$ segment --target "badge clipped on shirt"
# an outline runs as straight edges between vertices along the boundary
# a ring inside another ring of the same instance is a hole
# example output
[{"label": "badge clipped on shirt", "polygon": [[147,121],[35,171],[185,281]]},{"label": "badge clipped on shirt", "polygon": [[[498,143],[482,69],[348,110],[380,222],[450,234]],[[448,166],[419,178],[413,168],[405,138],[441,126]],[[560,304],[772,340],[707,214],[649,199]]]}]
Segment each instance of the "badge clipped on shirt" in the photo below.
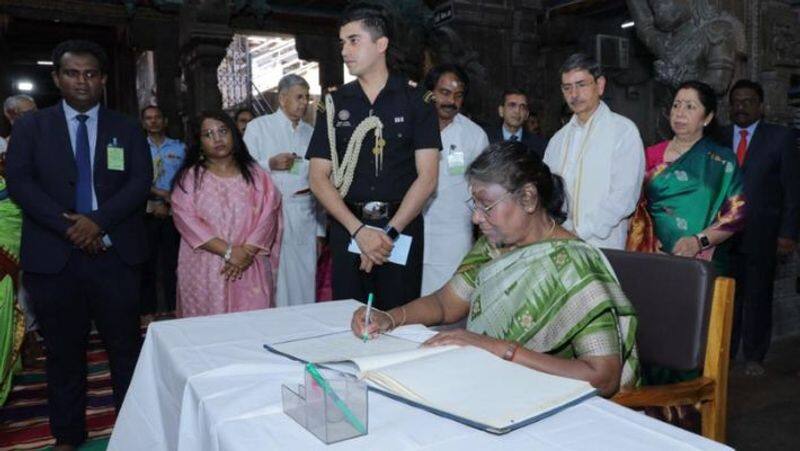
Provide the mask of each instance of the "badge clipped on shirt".
[{"label": "badge clipped on shirt", "polygon": [[107,146],[107,169],[114,171],[125,171],[124,158],[124,148],[118,146],[117,139],[113,138],[112,142]]},{"label": "badge clipped on shirt", "polygon": [[460,150],[456,150],[456,145],[453,144],[448,151],[447,158],[448,175],[463,175],[466,169],[464,152]]},{"label": "badge clipped on shirt", "polygon": [[301,172],[303,167],[306,163],[305,159],[299,156],[296,156],[291,167],[289,171],[290,174],[295,175],[300,175]]}]

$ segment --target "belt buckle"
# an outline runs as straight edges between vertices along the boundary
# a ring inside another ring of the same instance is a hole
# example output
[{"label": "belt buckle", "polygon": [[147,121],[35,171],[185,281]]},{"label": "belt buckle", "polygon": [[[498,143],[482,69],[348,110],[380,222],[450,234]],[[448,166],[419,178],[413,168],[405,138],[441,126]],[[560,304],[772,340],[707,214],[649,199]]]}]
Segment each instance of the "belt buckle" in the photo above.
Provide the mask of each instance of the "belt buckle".
[{"label": "belt buckle", "polygon": [[376,201],[372,201],[365,204],[362,209],[362,215],[365,219],[374,220],[378,220],[388,218],[388,203]]}]

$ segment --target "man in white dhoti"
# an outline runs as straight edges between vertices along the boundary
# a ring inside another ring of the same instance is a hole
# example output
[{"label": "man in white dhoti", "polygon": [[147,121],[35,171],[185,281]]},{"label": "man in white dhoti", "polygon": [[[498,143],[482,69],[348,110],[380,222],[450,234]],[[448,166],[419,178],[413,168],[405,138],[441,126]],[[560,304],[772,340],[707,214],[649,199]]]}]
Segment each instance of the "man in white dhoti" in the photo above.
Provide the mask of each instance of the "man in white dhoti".
[{"label": "man in white dhoti", "polygon": [[313,127],[302,121],[309,102],[309,84],[301,77],[291,74],[283,77],[279,82],[278,88],[280,109],[273,114],[256,118],[247,125],[244,140],[251,154],[269,174],[282,194],[283,222],[283,232],[277,281],[276,307],[315,302],[315,280],[317,260],[317,237],[324,237],[324,227],[317,213],[316,202],[308,187],[308,162],[302,158],[305,153],[313,132]]},{"label": "man in white dhoti", "polygon": [[568,200],[568,217],[564,226],[589,243],[602,248],[624,249],[626,242],[629,216],[633,213],[639,198],[644,172],[644,154],[643,145],[638,129],[632,121],[611,111],[601,99],[605,88],[606,80],[598,63],[587,55],[578,53],[567,58],[561,69],[561,89],[565,100],[574,114],[568,123],[555,134],[548,144],[544,159],[553,173],[561,175],[564,179]]},{"label": "man in white dhoti", "polygon": [[488,138],[483,129],[459,112],[469,88],[469,79],[464,70],[457,65],[445,64],[433,68],[428,74],[425,82],[427,89],[433,92],[443,148],[440,153],[439,174],[437,188],[423,210],[424,229],[423,273],[421,295],[425,296],[441,288],[453,275],[458,265],[473,243],[471,212],[466,203],[470,195],[464,173],[466,168],[488,145]]}]

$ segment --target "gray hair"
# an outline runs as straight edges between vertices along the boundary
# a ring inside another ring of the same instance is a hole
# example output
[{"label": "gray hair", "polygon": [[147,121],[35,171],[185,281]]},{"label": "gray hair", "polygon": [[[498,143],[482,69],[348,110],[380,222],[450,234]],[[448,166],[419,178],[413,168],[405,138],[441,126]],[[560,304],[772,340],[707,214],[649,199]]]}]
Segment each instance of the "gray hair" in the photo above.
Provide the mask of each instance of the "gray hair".
[{"label": "gray hair", "polygon": [[30,95],[24,94],[19,94],[8,97],[4,102],[3,107],[4,112],[16,112],[21,102],[29,102],[36,106],[35,100]]},{"label": "gray hair", "polygon": [[308,82],[303,78],[295,74],[287,74],[280,79],[278,86],[278,93],[281,94],[287,91],[293,87],[298,85],[303,87],[308,90],[310,88]]},{"label": "gray hair", "polygon": [[574,53],[565,60],[560,69],[560,74],[565,74],[574,70],[586,70],[595,80],[604,75],[600,64],[592,57],[584,53]]},{"label": "gray hair", "polygon": [[530,155],[525,145],[518,141],[498,141],[485,148],[471,164],[467,167],[465,175],[469,181],[475,180],[480,182],[499,185],[509,192],[515,193],[522,189],[526,184],[532,184],[537,190],[540,202],[550,216],[559,224],[564,222],[567,217],[565,207],[566,197],[563,180],[560,176],[551,173],[549,168],[537,154]]}]

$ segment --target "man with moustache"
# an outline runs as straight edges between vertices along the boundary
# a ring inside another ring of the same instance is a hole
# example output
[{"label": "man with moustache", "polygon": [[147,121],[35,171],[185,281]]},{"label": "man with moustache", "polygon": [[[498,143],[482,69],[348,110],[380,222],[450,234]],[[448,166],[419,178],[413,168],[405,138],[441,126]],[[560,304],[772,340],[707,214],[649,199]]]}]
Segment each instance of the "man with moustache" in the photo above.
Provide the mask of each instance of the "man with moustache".
[{"label": "man with moustache", "polygon": [[573,114],[569,122],[556,133],[548,144],[544,159],[553,173],[563,177],[568,198],[568,216],[564,226],[589,243],[601,248],[624,249],[628,231],[628,217],[633,213],[639,198],[644,172],[644,155],[643,144],[635,124],[628,119],[611,111],[601,99],[605,88],[606,80],[598,63],[585,54],[578,53],[569,56],[560,69],[562,94]]},{"label": "man with moustache", "polygon": [[273,114],[259,117],[248,124],[244,137],[248,150],[256,161],[267,171],[282,195],[283,223],[275,306],[280,307],[315,302],[316,261],[318,252],[317,237],[325,237],[325,229],[317,214],[317,203],[309,190],[308,163],[300,156],[306,152],[314,129],[302,120],[309,104],[309,86],[305,79],[295,74],[288,74],[279,80],[278,89],[279,109]]},{"label": "man with moustache", "polygon": [[469,90],[469,77],[459,65],[445,64],[430,69],[425,81],[425,87],[433,92],[443,148],[440,157],[437,189],[424,209],[425,241],[423,261],[422,296],[432,293],[440,288],[451,278],[465,254],[471,249],[473,242],[471,212],[466,202],[470,195],[464,174],[466,167],[489,145],[486,133],[475,123],[460,113],[465,97]]},{"label": "man with moustache", "polygon": [[721,129],[720,142],[735,150],[742,170],[745,197],[747,202],[744,230],[732,238],[731,269],[737,283],[731,351],[734,358],[740,344],[746,361],[745,374],[752,376],[764,375],[763,361],[769,348],[771,336],[773,284],[778,257],[790,255],[796,250],[800,220],[800,161],[797,153],[795,133],[789,128],[764,122],[763,117],[764,90],[758,83],[745,79],[735,82],[729,93],[732,125]]},{"label": "man with moustache", "polygon": [[[330,246],[332,254],[332,286],[334,299],[355,299],[366,302],[369,292],[374,294],[376,308],[387,310],[419,297],[422,277],[423,231],[422,209],[437,185],[440,140],[435,110],[429,102],[432,97],[398,74],[392,72],[395,61],[389,43],[392,38],[388,15],[382,6],[360,2],[349,5],[340,19],[339,35],[344,63],[356,80],[339,88],[325,97],[306,156],[310,161],[309,179],[312,192],[333,218],[330,233]],[[412,240],[405,265],[388,262],[396,241],[402,238],[404,242]],[[348,246],[361,253],[348,252]]]},{"label": "man with moustache", "polygon": [[525,127],[530,113],[527,94],[520,89],[512,88],[505,91],[502,96],[501,103],[498,108],[498,113],[502,121],[501,125],[487,128],[486,132],[490,143],[509,140],[522,142],[527,148],[530,155],[536,155],[542,159],[548,142],[540,136],[529,132]]},{"label": "man with moustache", "polygon": [[152,105],[144,108],[140,114],[142,125],[146,133],[153,164],[154,178],[147,204],[145,220],[151,252],[148,262],[142,267],[141,311],[145,325],[152,321],[158,309],[158,286],[163,288],[164,312],[173,312],[176,307],[177,265],[180,236],[174,225],[171,214],[170,195],[173,179],[185,160],[185,146],[180,140],[169,138],[166,134],[168,123],[160,107]]},{"label": "man with moustache", "polygon": [[115,409],[119,410],[130,382],[141,344],[139,321],[139,266],[147,259],[148,249],[143,219],[144,206],[153,180],[151,159],[145,138],[137,121],[101,106],[109,63],[104,50],[97,43],[71,39],[60,44],[53,51],[53,80],[63,99],[54,106],[25,115],[16,122],[7,157],[7,176],[9,193],[23,211],[21,258],[24,285],[28,289],[47,352],[46,370],[50,429],[56,440],[55,451],[75,450],[87,438],[85,424],[87,373],[86,351],[92,322],[96,325],[109,355]]}]

